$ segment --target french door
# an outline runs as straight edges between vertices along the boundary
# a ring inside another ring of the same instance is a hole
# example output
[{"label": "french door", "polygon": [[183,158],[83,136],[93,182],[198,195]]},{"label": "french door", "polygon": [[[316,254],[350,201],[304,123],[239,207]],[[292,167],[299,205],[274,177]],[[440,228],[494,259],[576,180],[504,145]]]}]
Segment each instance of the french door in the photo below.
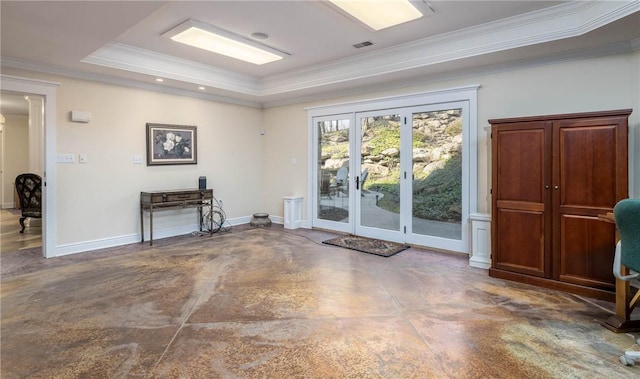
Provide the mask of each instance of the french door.
[{"label": "french door", "polygon": [[465,251],[463,220],[468,213],[468,182],[463,161],[469,159],[465,155],[463,130],[468,130],[468,101],[350,113],[313,118],[316,162],[314,177],[314,226],[375,238],[457,251]]},{"label": "french door", "polygon": [[317,227],[344,232],[353,233],[353,216],[351,211],[354,207],[353,198],[354,187],[352,183],[353,175],[351,151],[353,151],[353,115],[349,114],[313,118],[313,130],[315,143],[314,150],[315,162],[314,166],[313,215],[313,224]]},{"label": "french door", "polygon": [[405,157],[401,155],[401,141],[404,128],[403,115],[395,110],[386,110],[382,111],[356,113],[355,142],[354,151],[361,152],[355,159],[355,172],[359,174],[355,179],[355,215],[354,234],[375,238],[400,242],[405,242],[404,226],[401,222],[403,194],[401,190],[403,183],[401,176]]}]

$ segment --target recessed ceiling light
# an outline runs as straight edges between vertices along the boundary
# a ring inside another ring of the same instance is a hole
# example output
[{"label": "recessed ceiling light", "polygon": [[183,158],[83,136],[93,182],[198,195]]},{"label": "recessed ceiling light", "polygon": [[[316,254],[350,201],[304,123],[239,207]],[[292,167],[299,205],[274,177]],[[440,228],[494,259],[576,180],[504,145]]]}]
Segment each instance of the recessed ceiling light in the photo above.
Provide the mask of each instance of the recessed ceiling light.
[{"label": "recessed ceiling light", "polygon": [[218,28],[208,24],[191,20],[187,21],[164,33],[162,35],[175,41],[212,52],[248,62],[258,65],[268,63],[282,59],[287,54],[230,32]]},{"label": "recessed ceiling light", "polygon": [[156,78],[155,80],[158,82],[164,82],[164,79],[162,78]]},{"label": "recessed ceiling light", "polygon": [[364,1],[342,0],[328,0],[333,4],[373,29],[377,31],[413,20],[420,18],[424,15],[407,0],[381,1]]},{"label": "recessed ceiling light", "polygon": [[199,86],[198,89],[200,90],[204,90],[207,89],[203,86]]}]

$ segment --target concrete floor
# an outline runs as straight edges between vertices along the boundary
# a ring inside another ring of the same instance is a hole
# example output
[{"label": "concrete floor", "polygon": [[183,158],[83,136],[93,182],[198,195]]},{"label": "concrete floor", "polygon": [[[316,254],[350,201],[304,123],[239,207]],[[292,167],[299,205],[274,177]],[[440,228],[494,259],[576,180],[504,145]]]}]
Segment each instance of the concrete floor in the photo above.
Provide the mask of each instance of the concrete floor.
[{"label": "concrete floor", "polygon": [[185,236],[155,241],[153,247],[141,244],[45,260],[38,248],[21,250],[19,254],[2,252],[1,301],[1,378],[448,378],[640,378],[640,367],[622,367],[617,358],[635,343],[634,335],[612,333],[598,324],[612,314],[613,304],[488,277],[487,271],[468,267],[468,258],[411,248],[388,259],[319,243],[334,234],[313,230],[288,231],[277,225],[267,228],[234,227],[232,231],[204,237]]}]

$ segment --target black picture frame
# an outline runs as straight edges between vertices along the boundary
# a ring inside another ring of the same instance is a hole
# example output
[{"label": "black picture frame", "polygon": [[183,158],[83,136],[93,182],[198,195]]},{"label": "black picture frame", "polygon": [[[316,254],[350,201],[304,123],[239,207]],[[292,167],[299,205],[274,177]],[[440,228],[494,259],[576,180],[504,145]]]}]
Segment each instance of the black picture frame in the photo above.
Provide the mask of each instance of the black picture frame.
[{"label": "black picture frame", "polygon": [[164,165],[174,165],[197,164],[197,126],[192,126],[149,123],[146,124],[147,158],[147,166]]}]

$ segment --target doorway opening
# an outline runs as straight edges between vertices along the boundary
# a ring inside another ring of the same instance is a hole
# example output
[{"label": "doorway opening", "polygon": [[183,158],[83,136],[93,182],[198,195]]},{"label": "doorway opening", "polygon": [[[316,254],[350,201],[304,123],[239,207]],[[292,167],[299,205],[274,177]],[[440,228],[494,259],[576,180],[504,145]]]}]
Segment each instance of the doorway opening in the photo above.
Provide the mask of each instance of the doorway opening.
[{"label": "doorway opening", "polygon": [[[43,185],[42,194],[42,240],[42,253],[44,257],[55,257],[56,241],[56,228],[55,224],[56,210],[55,198],[56,178],[55,163],[56,141],[56,128],[55,124],[56,114],[56,91],[58,83],[6,75],[1,75],[2,85],[2,93],[25,94],[40,99],[40,107],[41,111],[29,118],[40,118],[38,126],[29,131],[39,136],[37,148],[32,148],[32,135],[29,136],[30,144],[30,163],[40,161],[41,165]],[[6,187],[4,181],[8,179],[4,176],[2,186]],[[4,156],[3,163],[9,159]],[[33,155],[40,158],[32,158]]]},{"label": "doorway opening", "polygon": [[26,173],[32,173],[42,177],[43,168],[41,136],[43,131],[42,118],[42,109],[44,97],[36,95],[3,91],[0,95],[0,111],[2,124],[0,130],[1,143],[2,147],[0,157],[0,189],[2,229],[1,249],[3,253],[13,252],[29,248],[37,248],[42,246],[42,219],[28,218],[24,221],[26,228],[22,228],[20,222],[22,215],[19,198],[15,188],[15,180],[18,175]]}]

